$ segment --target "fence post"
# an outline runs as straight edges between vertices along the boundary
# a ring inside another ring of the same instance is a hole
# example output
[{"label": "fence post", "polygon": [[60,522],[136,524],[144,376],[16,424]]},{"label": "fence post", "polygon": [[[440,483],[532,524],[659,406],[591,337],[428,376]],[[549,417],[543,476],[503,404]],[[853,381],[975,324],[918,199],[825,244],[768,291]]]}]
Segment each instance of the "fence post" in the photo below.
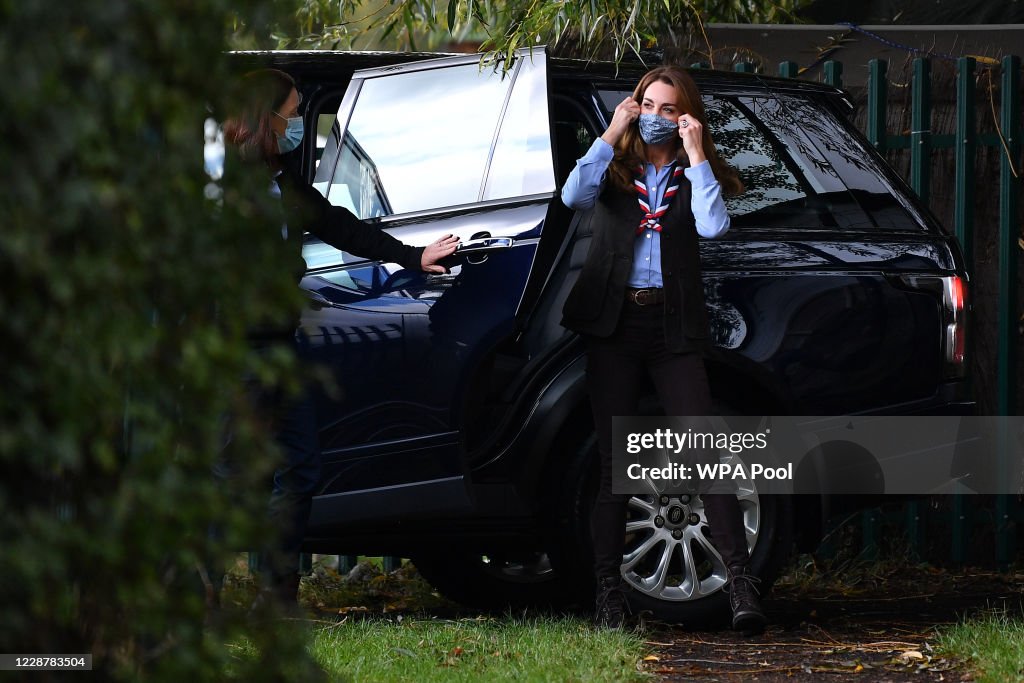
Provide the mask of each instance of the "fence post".
[{"label": "fence post", "polygon": [[868,100],[867,138],[879,153],[884,153],[886,149],[887,89],[887,60],[873,59],[869,62]]},{"label": "fence post", "polygon": [[338,573],[341,574],[346,575],[358,564],[358,557],[355,555],[338,555]]},{"label": "fence post", "polygon": [[248,570],[251,576],[258,576],[262,570],[261,554],[257,552],[251,551],[247,553],[247,560]]},{"label": "fence post", "polygon": [[930,61],[926,58],[916,58],[913,63],[912,100],[911,163],[911,185],[923,203],[927,205],[929,201],[930,177],[930,140],[931,136],[930,75]]},{"label": "fence post", "polygon": [[1006,148],[1000,150],[1000,199],[998,365],[997,403],[1000,416],[1016,414],[1016,359],[1015,346],[1017,334],[1017,262],[1019,229],[1017,225],[1017,187],[1014,176],[1014,166],[1019,160],[1020,142],[1019,138],[1020,112],[1018,99],[1020,58],[1014,55],[1008,55],[1002,61],[1001,106],[1000,125]]},{"label": "fence post", "polygon": [[966,553],[968,529],[969,522],[967,516],[968,511],[965,505],[965,494],[958,491],[952,496],[951,505],[951,522],[952,560],[955,566],[962,567],[966,561]]},{"label": "fence post", "polygon": [[797,78],[799,71],[798,63],[791,61],[784,61],[779,64],[778,74],[782,77],[789,78]]},{"label": "fence post", "polygon": [[[976,61],[972,58],[962,57],[957,60],[957,108],[955,150],[955,232],[963,254],[968,273],[974,273],[974,243],[973,230],[976,144],[975,107],[975,89],[974,78]],[[967,513],[964,501],[964,494],[958,492],[953,495],[951,509],[952,539],[952,560],[958,566],[962,566],[966,560]]]},{"label": "fence post", "polygon": [[973,252],[974,181],[976,145],[975,134],[975,90],[974,83],[975,59],[964,56],[957,61],[957,119],[955,160],[956,158],[956,195],[955,226],[956,234],[962,250],[968,272],[972,274],[974,265]]},{"label": "fence post", "polygon": [[836,61],[830,60],[825,62],[824,67],[825,83],[836,88],[842,88],[842,63]]},{"label": "fence post", "polygon": [[[997,395],[999,414],[1004,416],[1016,414],[1016,375],[1017,297],[1016,293],[1019,228],[1017,224],[1018,192],[1017,179],[1014,174],[1020,159],[1020,111],[1018,95],[1020,85],[1019,72],[1021,64],[1019,56],[1009,55],[1002,60],[1001,105],[1000,126],[1005,145],[1000,151],[1000,207],[998,380]],[[1013,549],[1010,521],[1010,497],[1004,494],[996,496],[996,559],[1001,568],[1007,566]],[[1002,434],[999,457],[1002,466],[1010,437]]]},{"label": "fence post", "polygon": [[922,553],[922,543],[924,532],[920,504],[916,499],[905,503],[904,508],[905,517],[904,521],[909,549],[915,557],[919,557]]}]

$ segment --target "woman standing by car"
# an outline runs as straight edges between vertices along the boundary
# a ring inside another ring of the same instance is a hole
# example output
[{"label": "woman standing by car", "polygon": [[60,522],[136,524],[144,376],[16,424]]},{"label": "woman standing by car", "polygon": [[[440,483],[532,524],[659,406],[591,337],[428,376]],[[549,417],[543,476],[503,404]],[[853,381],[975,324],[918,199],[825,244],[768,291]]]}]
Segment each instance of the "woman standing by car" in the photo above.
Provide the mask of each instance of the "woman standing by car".
[{"label": "woman standing by car", "polygon": [[[242,80],[230,116],[223,127],[230,154],[225,163],[230,172],[232,157],[236,157],[247,171],[264,176],[270,193],[279,197],[284,225],[267,220],[269,227],[282,230],[283,248],[293,253],[296,281],[306,272],[302,258],[303,232],[310,232],[332,247],[366,258],[397,263],[406,268],[434,272],[446,272],[439,261],[455,252],[460,238],[448,234],[426,247],[407,246],[381,229],[365,224],[345,208],[333,206],[287,165],[288,155],[299,148],[304,136],[303,119],[299,112],[301,101],[293,79],[282,71],[266,69],[247,74]],[[272,404],[277,439],[285,460],[275,471],[270,506],[271,520],[280,535],[278,549],[268,554],[272,596],[286,603],[294,603],[297,597],[299,551],[306,529],[314,491],[320,477],[321,463],[317,422],[309,390],[294,398],[264,397],[264,402]],[[295,349],[295,318],[251,334],[253,344],[262,349],[282,345]]]},{"label": "woman standing by car", "polygon": [[[608,128],[577,163],[562,190],[562,201],[572,209],[592,211],[593,240],[584,267],[563,308],[563,325],[582,334],[587,346],[587,384],[598,437],[600,484],[591,525],[598,593],[595,620],[600,627],[615,628],[622,626],[626,604],[621,575],[628,499],[612,493],[612,418],[636,413],[645,375],[649,374],[667,416],[710,415],[711,401],[702,353],[708,331],[701,276],[698,237],[717,238],[731,226],[721,193],[743,191],[738,175],[717,156],[709,131],[702,101],[694,80],[679,67],[658,67],[644,75],[632,94],[617,105]],[[758,580],[746,571],[749,560],[741,512],[735,494],[702,494],[715,545],[726,565],[733,628],[747,632],[761,630],[765,622],[754,583]]]}]

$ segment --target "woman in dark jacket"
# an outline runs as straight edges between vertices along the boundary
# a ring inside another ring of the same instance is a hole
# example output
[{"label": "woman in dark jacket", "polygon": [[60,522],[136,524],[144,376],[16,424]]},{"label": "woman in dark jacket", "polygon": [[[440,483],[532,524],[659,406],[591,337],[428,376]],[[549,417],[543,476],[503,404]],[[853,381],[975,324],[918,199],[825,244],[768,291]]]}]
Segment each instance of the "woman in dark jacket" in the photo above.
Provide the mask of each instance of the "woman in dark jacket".
[{"label": "woman in dark jacket", "polygon": [[[645,375],[649,374],[667,416],[701,416],[711,414],[710,394],[701,352],[707,338],[707,323],[701,278],[698,236],[712,239],[726,232],[730,225],[721,194],[743,190],[737,174],[715,152],[699,91],[689,74],[676,67],[660,67],[644,75],[633,94],[616,107],[609,127],[574,168],[561,192],[564,203],[572,209],[592,211],[593,238],[586,262],[563,308],[563,325],[582,334],[587,344],[587,382],[598,438],[601,472],[599,491],[591,522],[598,588],[596,623],[614,629],[622,625],[626,600],[620,582],[628,498],[612,494],[612,418],[636,413]],[[727,567],[734,628],[748,632],[761,629],[765,621],[752,576],[747,572],[748,554],[740,507],[734,494],[702,494],[715,545]]]},{"label": "woman in dark jacket", "polygon": [[[286,249],[293,251],[297,281],[306,271],[301,254],[304,232],[310,232],[332,247],[360,256],[429,272],[446,272],[439,261],[455,252],[460,238],[448,234],[426,247],[407,246],[381,229],[365,224],[345,208],[333,206],[317,191],[288,169],[283,156],[298,148],[304,135],[303,117],[299,114],[300,96],[290,75],[267,68],[244,76],[234,110],[224,125],[225,140],[233,153],[252,173],[265,174],[267,191],[280,197],[283,223],[280,227]],[[286,603],[294,603],[297,597],[299,550],[304,537],[315,487],[320,477],[321,459],[313,401],[308,391],[277,406],[276,438],[284,454],[284,463],[275,471],[270,506],[271,519],[281,535],[279,547],[268,555],[272,596]],[[262,347],[281,343],[294,347],[295,320],[274,324],[253,334],[253,343]]]}]

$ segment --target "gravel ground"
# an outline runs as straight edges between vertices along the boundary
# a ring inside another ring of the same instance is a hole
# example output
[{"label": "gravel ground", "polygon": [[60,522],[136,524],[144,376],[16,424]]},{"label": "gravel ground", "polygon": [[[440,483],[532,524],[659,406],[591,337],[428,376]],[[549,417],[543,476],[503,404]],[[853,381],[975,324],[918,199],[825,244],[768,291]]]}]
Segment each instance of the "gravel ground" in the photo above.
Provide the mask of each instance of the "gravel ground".
[{"label": "gravel ground", "polygon": [[844,576],[842,583],[782,584],[764,601],[771,623],[763,634],[748,638],[729,631],[701,632],[652,623],[646,635],[658,659],[646,662],[647,670],[662,675],[664,681],[759,681],[766,682],[811,680],[914,681],[971,681],[973,677],[966,663],[943,657],[932,649],[936,626],[951,624],[980,611],[1004,608],[1020,616],[1024,599],[1024,574],[1004,574],[969,570],[959,573],[906,567],[892,572]]}]

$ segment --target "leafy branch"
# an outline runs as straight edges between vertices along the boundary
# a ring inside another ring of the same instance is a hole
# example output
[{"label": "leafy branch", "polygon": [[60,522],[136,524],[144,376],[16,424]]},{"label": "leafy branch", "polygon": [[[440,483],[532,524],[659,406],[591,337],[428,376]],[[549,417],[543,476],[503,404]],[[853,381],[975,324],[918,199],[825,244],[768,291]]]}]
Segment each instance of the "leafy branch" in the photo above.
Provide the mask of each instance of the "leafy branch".
[{"label": "leafy branch", "polygon": [[405,50],[438,49],[453,42],[473,42],[493,57],[510,55],[517,49],[534,45],[546,45],[557,55],[591,59],[600,58],[618,61],[631,54],[639,56],[643,50],[681,48],[694,34],[702,44],[707,41],[702,26],[709,22],[752,23],[775,23],[795,20],[796,12],[808,4],[810,0],[708,0],[698,3],[693,0],[477,0],[403,0],[395,2],[384,0],[356,0],[341,3],[329,0],[304,0],[292,19],[274,28],[275,47],[391,49]]}]

